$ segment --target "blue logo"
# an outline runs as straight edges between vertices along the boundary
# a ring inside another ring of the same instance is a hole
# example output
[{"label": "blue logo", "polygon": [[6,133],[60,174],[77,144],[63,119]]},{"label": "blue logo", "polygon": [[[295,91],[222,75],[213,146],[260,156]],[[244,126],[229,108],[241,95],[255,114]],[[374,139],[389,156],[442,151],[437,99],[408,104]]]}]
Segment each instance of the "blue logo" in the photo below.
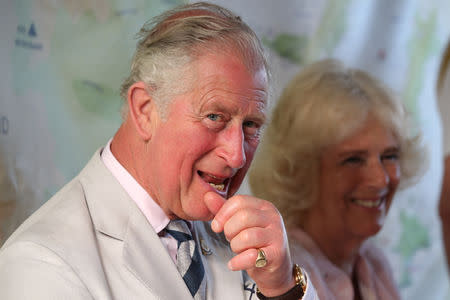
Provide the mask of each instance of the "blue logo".
[{"label": "blue logo", "polygon": [[34,50],[42,50],[42,43],[35,41],[38,35],[36,27],[34,23],[32,23],[28,26],[22,24],[17,26],[17,30],[18,36],[15,41],[16,48],[17,47],[19,47]]},{"label": "blue logo", "polygon": [[32,37],[34,37],[32,38],[37,37],[37,35],[34,23],[33,22],[30,26],[29,30],[28,31],[28,36]]}]

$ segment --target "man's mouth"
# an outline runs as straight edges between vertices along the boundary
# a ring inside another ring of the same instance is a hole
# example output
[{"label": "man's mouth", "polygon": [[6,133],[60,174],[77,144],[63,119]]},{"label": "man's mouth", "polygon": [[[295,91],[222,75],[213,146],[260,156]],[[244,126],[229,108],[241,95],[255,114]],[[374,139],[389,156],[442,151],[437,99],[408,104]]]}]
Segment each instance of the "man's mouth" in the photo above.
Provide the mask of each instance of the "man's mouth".
[{"label": "man's mouth", "polygon": [[229,177],[222,177],[199,171],[198,172],[199,176],[206,182],[216,190],[222,192],[226,190],[227,184],[229,180]]},{"label": "man's mouth", "polygon": [[224,191],[225,187],[225,184],[221,183],[223,184],[219,184],[209,183],[211,186],[217,190],[222,191]]}]

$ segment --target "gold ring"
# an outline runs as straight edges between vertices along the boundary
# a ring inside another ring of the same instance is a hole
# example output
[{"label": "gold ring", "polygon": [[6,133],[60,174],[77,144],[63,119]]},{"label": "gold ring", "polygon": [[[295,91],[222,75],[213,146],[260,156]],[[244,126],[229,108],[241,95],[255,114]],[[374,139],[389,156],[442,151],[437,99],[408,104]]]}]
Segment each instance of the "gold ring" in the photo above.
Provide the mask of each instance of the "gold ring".
[{"label": "gold ring", "polygon": [[267,263],[266,255],[262,249],[257,249],[258,251],[257,257],[255,263],[255,267],[259,268],[264,267]]}]

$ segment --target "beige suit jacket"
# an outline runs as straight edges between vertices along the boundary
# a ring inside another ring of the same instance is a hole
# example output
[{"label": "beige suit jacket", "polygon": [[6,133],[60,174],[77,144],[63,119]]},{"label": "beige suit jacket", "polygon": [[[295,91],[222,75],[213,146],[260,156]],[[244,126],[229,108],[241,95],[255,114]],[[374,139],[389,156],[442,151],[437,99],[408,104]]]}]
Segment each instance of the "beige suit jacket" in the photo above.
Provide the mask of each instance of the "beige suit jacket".
[{"label": "beige suit jacket", "polygon": [[[6,242],[0,251],[0,299],[192,299],[184,282],[158,236],[139,209],[101,161],[99,150],[76,178],[69,183],[26,221],[19,228]],[[207,287],[208,299],[249,299],[251,292],[244,289],[245,284],[252,288],[252,282],[247,280],[245,273],[228,271],[226,263],[233,256],[224,237],[210,231],[208,223],[194,222],[197,240],[202,239],[203,248],[209,248],[202,257],[207,277]]]},{"label": "beige suit jacket", "polygon": [[[50,299],[162,299],[193,299],[171,258],[152,227],[136,205],[102,162],[99,149],[80,174],[63,188],[19,227],[0,249],[0,299],[5,300],[33,299],[37,300]],[[232,272],[227,267],[227,262],[233,255],[225,238],[211,231],[209,223],[194,222],[197,243],[202,245],[203,252],[202,259],[205,269],[207,281],[207,299],[257,299],[255,294],[256,286],[245,272]],[[316,294],[314,288],[308,284],[306,299],[315,299]]]}]

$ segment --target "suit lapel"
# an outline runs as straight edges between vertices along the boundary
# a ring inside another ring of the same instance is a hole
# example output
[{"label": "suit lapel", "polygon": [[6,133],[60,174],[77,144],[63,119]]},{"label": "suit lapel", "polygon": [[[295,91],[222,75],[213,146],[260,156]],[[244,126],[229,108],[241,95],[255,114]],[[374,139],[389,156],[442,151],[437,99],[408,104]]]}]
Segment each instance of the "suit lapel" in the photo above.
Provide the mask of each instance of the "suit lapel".
[{"label": "suit lapel", "polygon": [[128,228],[124,242],[124,248],[123,253],[124,261],[128,269],[142,282],[143,282],[150,291],[162,299],[193,299],[188,289],[166,249],[161,242],[158,236],[140,211],[132,216],[129,223]]},{"label": "suit lapel", "polygon": [[171,258],[152,227],[133,201],[102,162],[99,149],[80,175],[80,180],[85,191],[87,204],[96,230],[108,237],[123,241],[123,247],[122,258],[126,267],[140,282],[144,284],[148,291],[159,299],[192,299],[191,295]]}]

